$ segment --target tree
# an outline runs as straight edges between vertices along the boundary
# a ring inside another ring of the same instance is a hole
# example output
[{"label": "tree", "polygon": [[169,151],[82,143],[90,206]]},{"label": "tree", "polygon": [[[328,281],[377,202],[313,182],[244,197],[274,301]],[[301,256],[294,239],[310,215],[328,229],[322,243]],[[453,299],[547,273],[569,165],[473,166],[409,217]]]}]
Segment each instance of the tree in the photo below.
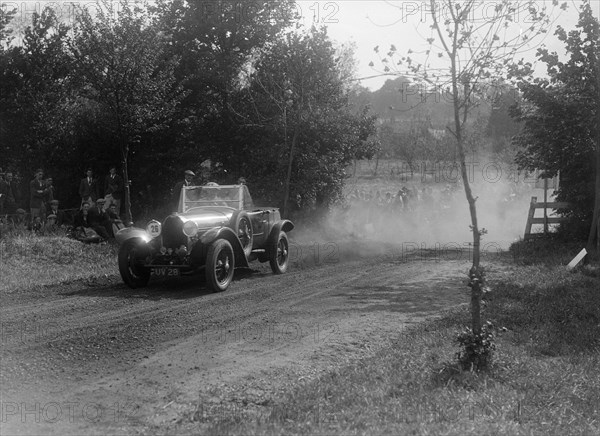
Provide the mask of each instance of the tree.
[{"label": "tree", "polygon": [[575,227],[575,235],[578,227],[587,232],[587,250],[592,251],[597,240],[597,231],[600,214],[600,127],[598,121],[600,117],[600,26],[597,18],[592,15],[591,1],[585,0],[581,7],[577,29],[567,33],[563,27],[557,27],[556,36],[565,44],[569,59],[562,63],[556,53],[549,53],[547,49],[538,49],[538,58],[547,65],[548,78],[533,78],[531,65],[516,65],[512,73],[519,79],[519,87],[523,94],[524,101],[516,106],[511,114],[524,124],[523,132],[514,139],[520,150],[516,158],[520,167],[528,170],[543,169],[550,177],[560,172],[561,182],[558,192],[558,200],[570,202],[574,209],[563,212],[571,218],[567,225]]},{"label": "tree", "polygon": [[[240,122],[257,131],[265,132],[261,155],[264,160],[272,163],[274,179],[270,187],[280,193],[284,216],[289,212],[289,199],[295,199],[304,206],[314,204],[319,210],[324,210],[341,195],[345,166],[355,158],[373,155],[374,145],[368,138],[374,133],[374,117],[368,116],[365,110],[354,114],[349,103],[349,80],[353,71],[347,53],[337,51],[323,28],[313,28],[305,32],[290,32],[264,50],[253,65],[245,95],[247,105]],[[276,161],[283,161],[285,165],[279,165]]]},{"label": "tree", "polygon": [[[0,86],[0,126],[3,160],[14,170],[23,175],[30,173],[34,167],[40,166],[52,170],[55,164],[63,159],[66,154],[63,149],[70,132],[70,123],[68,115],[73,99],[73,95],[69,82],[72,66],[67,47],[68,27],[60,23],[52,9],[46,7],[41,14],[33,13],[31,24],[24,30],[20,45],[8,45],[0,54],[2,64],[1,71],[2,78]],[[62,189],[63,181],[61,176],[55,177],[55,181]]]},{"label": "tree", "polygon": [[[180,59],[175,74],[178,82],[183,85],[188,93],[181,103],[182,117],[190,121],[184,129],[174,136],[174,140],[192,148],[205,159],[219,162],[230,171],[236,172],[246,163],[242,160],[247,142],[244,135],[236,127],[237,123],[236,106],[240,104],[240,90],[245,86],[246,68],[258,57],[265,46],[272,43],[292,21],[295,11],[292,0],[258,1],[253,2],[221,0],[202,2],[178,0],[159,0],[151,10],[156,30],[172,36],[169,51]],[[197,144],[203,144],[200,151]]]},{"label": "tree", "polygon": [[106,1],[94,18],[86,11],[79,14],[71,49],[73,54],[80,95],[91,105],[98,119],[112,136],[117,146],[116,153],[121,155],[125,185],[125,206],[126,222],[132,222],[128,164],[131,149],[148,140],[150,136],[166,129],[173,120],[177,107],[185,95],[177,83],[174,72],[178,59],[168,52],[169,37],[149,26],[150,20],[145,10],[122,0],[118,6]]},{"label": "tree", "polygon": [[[471,290],[471,325],[468,335],[481,344],[486,333],[482,328],[481,311],[481,300],[484,289],[484,269],[480,261],[481,236],[487,232],[478,223],[476,199],[469,182],[466,161],[467,122],[476,102],[475,96],[484,94],[483,80],[502,76],[507,66],[517,53],[528,45],[533,38],[545,32],[551,20],[544,5],[540,10],[534,2],[516,2],[509,0],[502,0],[485,9],[485,13],[478,14],[481,3],[474,0],[429,0],[429,11],[432,22],[430,26],[431,33],[427,40],[428,47],[424,52],[426,58],[424,63],[418,63],[411,58],[412,49],[407,56],[399,57],[395,46],[391,46],[389,51],[382,58],[385,72],[396,71],[400,74],[410,75],[426,86],[433,86],[435,91],[445,92],[452,102],[453,110],[453,124],[447,127],[454,138],[460,166],[460,170],[471,219],[470,227],[473,235],[473,260],[469,275],[469,286]],[[513,35],[510,30],[516,11],[522,10],[525,3],[532,26]],[[474,355],[471,349],[466,346],[461,355],[461,362],[477,369],[486,367],[486,355]],[[434,56],[447,64],[443,67],[433,69],[429,59]],[[469,342],[461,339],[463,344]]]}]

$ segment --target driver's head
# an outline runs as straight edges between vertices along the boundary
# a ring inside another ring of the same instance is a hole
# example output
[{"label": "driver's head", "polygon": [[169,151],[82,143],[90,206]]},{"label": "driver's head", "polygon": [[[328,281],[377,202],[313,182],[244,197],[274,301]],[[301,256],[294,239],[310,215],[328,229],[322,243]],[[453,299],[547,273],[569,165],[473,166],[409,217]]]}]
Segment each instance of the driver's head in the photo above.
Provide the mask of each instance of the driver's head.
[{"label": "driver's head", "polygon": [[184,173],[185,180],[188,182],[191,182],[195,176],[195,174],[190,170],[186,170]]}]

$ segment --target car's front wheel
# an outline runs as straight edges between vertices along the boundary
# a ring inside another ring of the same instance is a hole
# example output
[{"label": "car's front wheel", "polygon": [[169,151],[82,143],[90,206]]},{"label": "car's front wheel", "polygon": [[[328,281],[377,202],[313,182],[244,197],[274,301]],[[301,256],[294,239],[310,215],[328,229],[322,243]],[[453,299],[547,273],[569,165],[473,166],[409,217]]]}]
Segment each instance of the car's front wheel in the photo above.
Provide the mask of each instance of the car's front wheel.
[{"label": "car's front wheel", "polygon": [[142,266],[144,259],[147,254],[147,248],[142,241],[134,239],[126,242],[121,246],[118,255],[118,259],[119,271],[123,280],[129,287],[134,288],[142,287],[146,286],[150,278],[150,272],[149,268]]},{"label": "car's front wheel", "polygon": [[208,287],[215,292],[221,292],[226,290],[233,278],[235,263],[233,249],[229,241],[222,239],[218,239],[211,244],[207,253],[206,268],[206,279]]},{"label": "car's front wheel", "polygon": [[278,237],[273,241],[273,245],[270,247],[269,254],[269,259],[271,268],[274,274],[282,274],[286,272],[288,266],[289,260],[289,242],[286,233],[280,230]]}]

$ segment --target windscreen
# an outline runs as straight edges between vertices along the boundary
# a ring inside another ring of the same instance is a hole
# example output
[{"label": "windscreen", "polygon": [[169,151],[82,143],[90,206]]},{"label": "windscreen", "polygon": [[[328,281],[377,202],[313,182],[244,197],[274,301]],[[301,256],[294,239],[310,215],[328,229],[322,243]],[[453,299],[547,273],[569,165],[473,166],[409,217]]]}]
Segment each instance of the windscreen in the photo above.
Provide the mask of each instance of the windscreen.
[{"label": "windscreen", "polygon": [[183,213],[193,208],[209,206],[221,206],[230,207],[238,210],[240,206],[240,191],[239,187],[202,186],[184,188]]}]

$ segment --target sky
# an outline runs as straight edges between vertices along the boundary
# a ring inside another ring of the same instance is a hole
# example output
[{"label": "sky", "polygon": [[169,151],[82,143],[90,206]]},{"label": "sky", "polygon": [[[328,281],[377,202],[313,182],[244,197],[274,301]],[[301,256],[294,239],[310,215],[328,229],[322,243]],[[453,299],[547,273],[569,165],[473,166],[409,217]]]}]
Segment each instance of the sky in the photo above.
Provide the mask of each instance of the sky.
[{"label": "sky", "polygon": [[[340,44],[351,43],[355,44],[355,56],[357,63],[357,77],[362,85],[373,90],[380,88],[386,80],[394,77],[380,75],[383,67],[374,51],[374,47],[379,46],[384,54],[393,43],[400,53],[405,53],[410,49],[426,48],[425,39],[430,35],[432,19],[427,6],[430,0],[395,0],[391,1],[373,0],[340,0],[330,1],[296,0],[296,9],[305,27],[316,23],[327,26],[329,35]],[[564,46],[553,36],[556,25],[560,24],[567,30],[573,29],[577,21],[580,0],[558,0],[567,3],[568,9],[557,16],[554,26],[543,41],[538,38],[524,57],[528,60],[535,61],[534,51],[543,42],[551,51],[555,51],[561,56],[564,52]],[[67,4],[91,4],[95,0],[0,0],[4,7],[17,8],[23,17],[29,18],[32,12],[41,10],[46,5],[51,4],[60,8]],[[480,0],[474,12],[474,18],[485,15],[488,10],[501,0]],[[528,11],[521,11],[515,18],[513,32],[528,24]],[[600,16],[600,0],[592,0],[595,16]],[[543,4],[551,7],[552,0],[536,0],[539,8]],[[543,69],[541,65],[536,72],[543,75]],[[210,0],[189,0],[193,1],[206,1],[210,4]],[[375,67],[368,66],[373,60]],[[521,4],[525,4],[525,0],[521,0]],[[419,61],[418,55],[415,60]]]},{"label": "sky", "polygon": [[[357,78],[365,78],[377,75],[381,72],[381,68],[370,67],[369,63],[373,61],[376,67],[381,65],[373,49],[377,46],[381,47],[381,51],[387,52],[391,44],[395,45],[399,52],[406,53],[409,48],[424,46],[424,41],[429,35],[432,21],[426,6],[429,1],[413,0],[381,1],[375,0],[350,0],[322,1],[300,0],[297,4],[297,10],[301,14],[303,23],[307,25],[317,23],[328,26],[328,33],[332,38],[341,43],[352,41],[356,44],[355,56],[358,62]],[[561,56],[564,52],[564,47],[553,34],[558,23],[568,30],[575,28],[577,21],[580,2],[576,0],[567,0],[568,9],[557,15],[553,28],[546,36],[544,40],[537,39],[523,56],[526,60],[535,61],[535,49],[543,43],[552,51],[556,51]],[[362,85],[373,90],[380,88],[387,79],[394,78],[389,76],[380,76],[359,81]],[[524,11],[515,18],[515,30],[528,24],[528,13]],[[494,0],[486,0],[481,2],[475,10],[475,14],[484,14],[487,8],[494,4]],[[600,0],[592,0],[596,17],[600,8]],[[547,0],[546,5],[551,6],[551,1]],[[542,6],[543,0],[536,3]]]}]

